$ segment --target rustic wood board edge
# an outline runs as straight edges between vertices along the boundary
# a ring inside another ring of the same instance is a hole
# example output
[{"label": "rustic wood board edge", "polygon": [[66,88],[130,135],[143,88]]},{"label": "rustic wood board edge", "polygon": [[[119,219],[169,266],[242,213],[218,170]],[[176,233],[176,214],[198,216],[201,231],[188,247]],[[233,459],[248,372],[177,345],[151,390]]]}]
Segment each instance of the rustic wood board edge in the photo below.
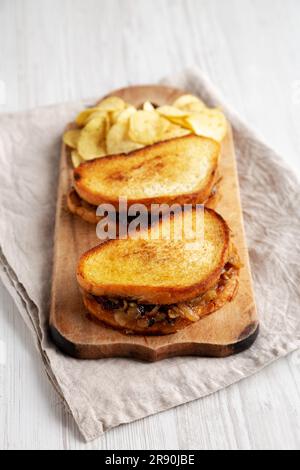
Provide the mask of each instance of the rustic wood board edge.
[{"label": "rustic wood board edge", "polygon": [[249,327],[243,339],[234,343],[226,345],[218,345],[203,343],[180,343],[170,346],[164,346],[157,350],[152,349],[134,344],[127,344],[125,350],[122,342],[114,344],[114,351],[112,351],[110,344],[95,345],[91,344],[76,344],[66,337],[62,335],[58,329],[50,322],[50,331],[52,339],[63,353],[74,358],[87,360],[117,357],[131,358],[151,362],[155,362],[163,359],[180,356],[193,356],[223,358],[240,353],[248,349],[253,345],[257,338],[259,333],[259,324],[254,322]]}]

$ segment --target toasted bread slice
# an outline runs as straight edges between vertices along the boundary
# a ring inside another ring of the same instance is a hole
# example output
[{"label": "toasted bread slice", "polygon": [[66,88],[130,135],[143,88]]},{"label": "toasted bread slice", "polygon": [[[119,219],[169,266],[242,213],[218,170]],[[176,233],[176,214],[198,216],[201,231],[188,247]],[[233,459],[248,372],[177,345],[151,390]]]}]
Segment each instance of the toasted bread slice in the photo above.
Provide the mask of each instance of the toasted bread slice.
[{"label": "toasted bread slice", "polygon": [[[165,217],[156,225],[126,239],[110,240],[84,254],[79,261],[77,272],[77,280],[85,292],[100,296],[115,296],[131,298],[151,304],[172,304],[189,300],[205,292],[218,281],[228,257],[230,241],[230,235],[228,226],[222,217],[211,209],[205,209],[201,217],[195,208],[190,211],[178,212],[170,218],[169,225]],[[197,224],[198,230],[196,234],[192,233]],[[184,225],[185,231],[181,230]]]},{"label": "toasted bread slice", "polygon": [[[67,205],[70,212],[81,217],[83,220],[92,224],[96,224],[104,218],[96,215],[97,207],[90,204],[83,200],[77,193],[74,189],[71,189],[67,197]],[[120,227],[127,226],[127,223],[119,220],[119,214],[117,214],[116,222],[114,218],[111,219],[111,223],[116,223],[116,233],[118,234]],[[103,239],[106,240],[107,236]],[[133,220],[130,217],[129,220]]]},{"label": "toasted bread slice", "polygon": [[[101,219],[101,217],[96,215],[97,206],[91,204],[83,200],[78,194],[73,187],[69,192],[67,198],[67,204],[68,208],[71,213],[80,217],[87,222],[93,224],[97,224]],[[207,208],[215,209],[220,199],[220,195],[219,188],[217,183],[213,189],[208,199],[204,203]]]},{"label": "toasted bread slice", "polygon": [[80,217],[87,222],[93,224],[97,224],[101,218],[96,215],[96,211],[97,207],[90,204],[83,200],[77,193],[74,189],[71,189],[67,197],[67,205],[70,212]]},{"label": "toasted bread slice", "polygon": [[[83,296],[84,305],[91,314],[107,326],[120,330],[129,334],[156,335],[162,335],[173,334],[221,308],[228,302],[232,301],[237,293],[239,284],[238,270],[237,268],[232,271],[231,276],[226,279],[221,279],[217,285],[210,291],[201,298],[196,301],[192,306],[195,317],[194,321],[185,316],[180,315],[174,319],[171,323],[166,320],[159,320],[152,323],[146,318],[131,318],[129,314],[116,311],[110,311],[106,309],[93,296],[84,293]],[[182,308],[191,308],[191,304],[185,303]]]},{"label": "toasted bread slice", "polygon": [[158,143],[127,154],[113,155],[86,162],[74,169],[74,183],[76,191],[83,199],[91,204],[96,205],[103,203],[110,203],[118,207],[119,197],[127,198],[128,204],[141,203],[148,207],[152,204],[170,203],[191,204],[202,203],[209,198],[215,179],[220,152],[220,144],[210,139],[194,135],[190,135]]}]

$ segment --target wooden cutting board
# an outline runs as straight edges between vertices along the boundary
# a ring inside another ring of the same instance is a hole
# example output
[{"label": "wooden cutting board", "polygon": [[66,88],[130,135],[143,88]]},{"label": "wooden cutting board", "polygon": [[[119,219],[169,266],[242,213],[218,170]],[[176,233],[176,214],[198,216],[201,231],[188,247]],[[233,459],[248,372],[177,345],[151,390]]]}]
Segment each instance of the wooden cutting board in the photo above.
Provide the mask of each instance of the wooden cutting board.
[{"label": "wooden cutting board", "polygon": [[[72,184],[72,169],[69,152],[65,145],[62,146],[56,216],[55,241],[50,320],[50,328],[53,340],[62,351],[74,357],[84,359],[93,359],[109,357],[130,357],[150,361],[160,360],[172,356],[191,355],[223,357],[243,351],[252,345],[258,335],[258,320],[254,297],[247,249],[246,245],[232,132],[230,128],[222,146],[222,156],[220,164],[221,184],[221,199],[217,208],[232,229],[234,242],[238,248],[243,264],[240,274],[240,288],[235,300],[214,313],[173,335],[149,337],[127,335],[107,327],[96,321],[92,320],[85,310],[75,276],[77,261],[82,253],[99,243],[95,231],[95,227],[70,214],[66,205],[66,195]],[[119,90],[112,93],[137,106],[148,100],[158,105],[172,103],[183,91],[168,87],[158,86],[137,86]]]}]

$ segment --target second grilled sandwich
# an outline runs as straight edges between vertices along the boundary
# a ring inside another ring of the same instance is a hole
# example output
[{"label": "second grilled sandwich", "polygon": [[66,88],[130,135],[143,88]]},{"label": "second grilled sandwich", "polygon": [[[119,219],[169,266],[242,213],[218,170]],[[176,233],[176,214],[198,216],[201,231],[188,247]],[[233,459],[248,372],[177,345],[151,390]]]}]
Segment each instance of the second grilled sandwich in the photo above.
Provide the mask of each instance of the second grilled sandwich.
[{"label": "second grilled sandwich", "polygon": [[103,203],[111,203],[118,211],[119,198],[127,198],[128,205],[137,203],[144,204],[148,209],[153,204],[207,204],[212,202],[215,197],[215,187],[217,179],[217,171],[220,154],[220,145],[212,139],[191,135],[173,139],[155,144],[128,154],[113,155],[96,159],[82,164],[74,170],[74,189],[68,194],[68,209],[90,223],[96,223],[99,219],[96,215],[97,206]]},{"label": "second grilled sandwich", "polygon": [[[189,221],[196,223],[197,212],[194,208],[191,212],[177,213],[171,219],[170,224],[162,219],[157,226],[148,229],[131,238],[125,239],[110,240],[84,254],[80,259],[77,270],[77,280],[82,289],[84,304],[92,316],[113,328],[137,334],[152,335],[173,333],[199,320],[203,317],[219,309],[234,298],[238,290],[239,280],[240,261],[236,250],[230,239],[230,229],[222,217],[211,209],[205,209],[196,233],[196,238],[191,237],[188,229],[182,237],[182,226],[186,227]],[[160,236],[153,239],[154,229],[159,230]],[[163,236],[170,228],[173,238]]]}]

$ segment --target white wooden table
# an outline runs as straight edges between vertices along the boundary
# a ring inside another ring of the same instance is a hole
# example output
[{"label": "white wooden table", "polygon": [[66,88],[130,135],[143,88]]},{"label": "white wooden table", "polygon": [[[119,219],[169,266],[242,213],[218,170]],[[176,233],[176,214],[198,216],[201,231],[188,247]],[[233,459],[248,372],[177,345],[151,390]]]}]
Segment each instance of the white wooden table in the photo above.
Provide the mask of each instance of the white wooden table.
[{"label": "white wooden table", "polygon": [[[208,74],[242,114],[300,172],[300,4],[298,0],[38,0],[0,0],[0,111],[13,111],[56,102],[98,95],[116,87],[136,83],[153,82],[188,65],[197,64]],[[300,449],[300,352],[279,361],[255,376],[214,395],[114,430],[89,445],[84,444],[71,418],[65,411],[45,375],[38,355],[12,301],[4,288],[0,285],[0,345],[6,350],[7,358],[0,366],[0,449],[77,449],[82,448],[105,449],[188,449]],[[3,83],[6,83],[6,103],[3,94]]]}]

